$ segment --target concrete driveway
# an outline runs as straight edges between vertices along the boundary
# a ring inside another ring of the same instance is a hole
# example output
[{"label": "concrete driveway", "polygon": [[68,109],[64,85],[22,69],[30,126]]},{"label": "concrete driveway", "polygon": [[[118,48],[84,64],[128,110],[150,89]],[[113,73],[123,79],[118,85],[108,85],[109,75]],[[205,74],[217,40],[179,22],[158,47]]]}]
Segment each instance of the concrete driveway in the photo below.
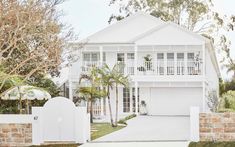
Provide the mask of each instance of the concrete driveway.
[{"label": "concrete driveway", "polygon": [[176,142],[184,142],[188,140],[189,140],[190,130],[190,121],[189,117],[177,116],[139,116],[137,117],[132,119],[128,121],[128,126],[120,130],[102,137],[95,140],[92,142]]}]

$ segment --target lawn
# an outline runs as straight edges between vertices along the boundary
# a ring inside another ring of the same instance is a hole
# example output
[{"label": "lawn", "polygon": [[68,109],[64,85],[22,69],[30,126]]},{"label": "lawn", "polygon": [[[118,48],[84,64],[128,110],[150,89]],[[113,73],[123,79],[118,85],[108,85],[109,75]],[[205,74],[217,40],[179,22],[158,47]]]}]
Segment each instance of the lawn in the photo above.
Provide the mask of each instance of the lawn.
[{"label": "lawn", "polygon": [[103,136],[109,134],[113,132],[121,129],[125,127],[124,126],[120,126],[116,127],[113,128],[109,123],[95,123],[91,125],[91,140],[93,140]]},{"label": "lawn", "polygon": [[30,146],[33,147],[78,147],[78,144],[55,144],[53,145],[43,145],[35,146],[37,145],[34,146]]}]

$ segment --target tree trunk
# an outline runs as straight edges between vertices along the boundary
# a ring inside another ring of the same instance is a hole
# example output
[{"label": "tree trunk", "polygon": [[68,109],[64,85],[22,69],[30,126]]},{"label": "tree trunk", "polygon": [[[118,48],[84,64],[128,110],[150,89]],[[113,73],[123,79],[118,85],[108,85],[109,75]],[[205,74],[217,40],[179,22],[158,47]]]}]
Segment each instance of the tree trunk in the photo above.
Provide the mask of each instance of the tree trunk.
[{"label": "tree trunk", "polygon": [[112,127],[114,127],[113,119],[112,114],[111,104],[110,99],[109,87],[107,88],[108,90],[108,101],[109,107],[110,119]]},{"label": "tree trunk", "polygon": [[91,100],[90,103],[91,104],[90,107],[90,123],[93,123],[93,105]]},{"label": "tree trunk", "polygon": [[115,124],[116,128],[117,127],[118,121],[118,88],[116,83],[116,111]]}]

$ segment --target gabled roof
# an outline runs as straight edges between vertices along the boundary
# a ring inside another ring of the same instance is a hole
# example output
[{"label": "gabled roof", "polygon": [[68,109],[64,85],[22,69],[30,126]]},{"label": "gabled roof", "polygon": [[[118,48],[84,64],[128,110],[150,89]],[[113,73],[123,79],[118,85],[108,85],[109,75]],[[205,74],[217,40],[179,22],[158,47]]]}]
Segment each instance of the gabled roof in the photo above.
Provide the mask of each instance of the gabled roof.
[{"label": "gabled roof", "polygon": [[146,14],[142,12],[138,12],[122,20],[117,22],[102,30],[86,38],[84,41],[88,43],[131,43],[129,42],[138,36],[139,36],[145,33],[150,30],[159,26],[165,24],[165,22],[155,17],[148,14]]},{"label": "gabled roof", "polygon": [[182,27],[174,23],[170,22],[167,22],[150,30],[146,32],[132,40],[132,42],[134,42],[139,45],[182,45],[200,45],[205,43],[205,38]]}]

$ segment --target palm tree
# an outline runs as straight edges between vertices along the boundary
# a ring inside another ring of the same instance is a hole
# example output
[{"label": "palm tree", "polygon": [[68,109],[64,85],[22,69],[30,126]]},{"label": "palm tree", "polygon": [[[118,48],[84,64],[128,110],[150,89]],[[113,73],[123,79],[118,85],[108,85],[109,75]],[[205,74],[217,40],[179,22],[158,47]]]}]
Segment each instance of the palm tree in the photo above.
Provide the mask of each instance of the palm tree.
[{"label": "palm tree", "polygon": [[93,123],[93,103],[98,99],[102,98],[106,95],[105,91],[100,91],[99,88],[95,87],[81,87],[78,92],[82,95],[79,96],[87,101],[87,110],[90,114],[90,122]]},{"label": "palm tree", "polygon": [[[99,70],[99,72],[101,75],[102,80],[104,88],[105,87],[106,87],[107,93],[107,95],[109,106],[110,117],[111,123],[112,126],[115,127],[117,126],[118,116],[118,87],[119,85],[123,85],[123,86],[127,87],[129,83],[128,80],[128,76],[124,76],[120,71],[120,67],[124,65],[118,64],[116,64],[111,70],[108,65],[105,64],[101,70]],[[114,89],[113,88],[115,85],[116,95],[116,113],[115,122],[114,124],[112,113],[112,111],[110,99],[110,89]]]},{"label": "palm tree", "polygon": [[99,69],[99,74],[101,75],[101,79],[103,80],[101,80],[103,87],[105,87],[107,95],[109,108],[110,119],[112,127],[116,126],[114,124],[112,112],[110,97],[110,90],[113,89],[114,83],[115,83],[114,80],[113,75],[114,71],[114,67],[113,69],[110,69],[108,65],[106,64],[105,63],[101,69]]},{"label": "palm tree", "polygon": [[100,85],[100,80],[97,70],[98,72],[98,68],[96,67],[92,67],[92,68],[88,74],[83,74],[81,75],[79,80],[79,84],[81,84],[82,80],[88,81],[87,82],[91,85],[88,87],[82,87],[78,89],[78,93],[82,95],[81,97],[85,98],[85,99],[87,102],[87,106],[88,112],[89,112],[91,116],[90,117],[90,122],[93,123],[93,107],[92,103],[98,98],[101,98],[105,96],[106,95],[104,91],[98,89]]},{"label": "palm tree", "polygon": [[118,107],[119,103],[118,98],[119,97],[118,94],[118,86],[121,85],[125,87],[128,87],[129,83],[129,81],[128,76],[124,76],[122,73],[118,72],[117,68],[116,70],[115,67],[117,66],[114,66],[114,69],[113,71],[117,70],[116,71],[116,72],[113,73],[113,79],[115,83],[116,95],[116,113],[115,122],[115,126],[117,126],[118,118]]}]

